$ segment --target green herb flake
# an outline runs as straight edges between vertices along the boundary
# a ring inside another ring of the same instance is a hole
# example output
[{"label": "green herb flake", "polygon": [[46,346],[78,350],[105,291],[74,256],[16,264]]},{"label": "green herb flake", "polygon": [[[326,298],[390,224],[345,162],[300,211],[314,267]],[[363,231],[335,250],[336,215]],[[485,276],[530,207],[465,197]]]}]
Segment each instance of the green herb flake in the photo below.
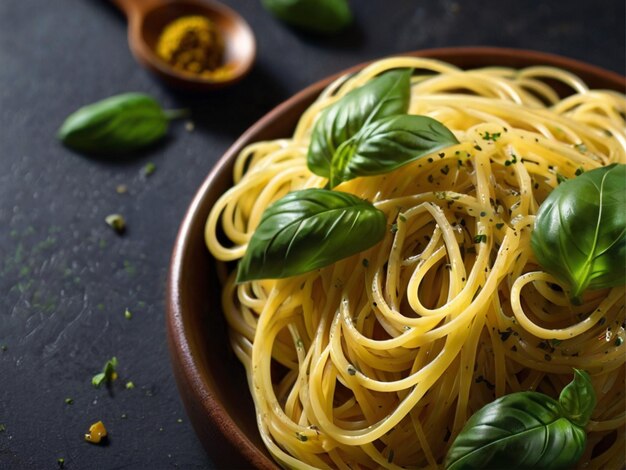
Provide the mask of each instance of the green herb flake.
[{"label": "green herb flake", "polygon": [[132,381],[128,381],[125,385],[125,388],[128,390],[134,389],[135,387],[134,383]]},{"label": "green herb flake", "polygon": [[583,143],[579,143],[574,145],[574,148],[581,153],[585,153],[588,151],[587,146]]},{"label": "green herb flake", "polygon": [[615,340],[614,343],[615,346],[617,347],[621,346],[624,342],[624,340],[623,338],[618,336]]},{"label": "green herb flake", "polygon": [[146,177],[151,176],[156,170],[156,166],[153,162],[149,162],[144,166],[142,170],[142,174]]},{"label": "green herb flake", "polygon": [[446,165],[444,167],[440,169],[440,172],[445,175],[448,175],[449,171],[449,167],[450,166]]},{"label": "green herb flake", "polygon": [[483,140],[496,142],[501,136],[501,133],[499,132],[489,133],[487,130],[484,135],[482,135]]},{"label": "green herb flake", "polygon": [[482,151],[482,148],[477,144],[475,145],[474,146],[473,148],[476,150],[481,151]]},{"label": "green herb flake", "polygon": [[577,176],[579,176],[585,172],[584,168],[582,167],[580,167],[576,169],[575,174]]},{"label": "green herb flake", "polygon": [[126,320],[130,320],[132,318],[132,314],[128,308],[126,308],[124,314],[124,316]]},{"label": "green herb flake", "polygon": [[362,261],[362,265],[365,267],[368,267],[369,265],[369,260],[366,258],[365,257]]},{"label": "green herb flake", "polygon": [[391,233],[395,233],[394,234],[398,231],[398,227],[397,223],[393,223],[391,226],[391,230],[390,228]]},{"label": "green herb flake", "polygon": [[5,425],[0,423],[0,433],[3,432],[7,431],[6,430],[6,426]]},{"label": "green herb flake", "polygon": [[500,230],[501,228],[502,230],[502,226],[503,228],[505,224],[503,223],[496,223],[495,225],[496,229]]},{"label": "green herb flake", "polygon": [[296,432],[295,434],[297,439],[302,442],[304,442],[308,441],[308,437],[305,435],[299,432]]},{"label": "green herb flake", "polygon": [[356,375],[357,371],[355,367],[352,365],[348,365],[347,369],[347,373],[352,376]]},{"label": "green herb flake", "polygon": [[568,178],[557,172],[556,176],[557,182],[557,184],[560,184],[568,180]]},{"label": "green herb flake", "polygon": [[301,351],[304,350],[304,341],[303,343],[302,339],[298,338],[296,342],[296,348]]},{"label": "green herb flake", "polygon": [[65,398],[65,404],[70,405],[72,405],[74,401],[73,398],[67,397],[69,398]]},{"label": "green herb flake", "polygon": [[508,340],[508,339],[511,335],[513,333],[512,330],[508,329],[504,331],[498,331],[501,341],[504,342]]},{"label": "green herb flake", "polygon": [[65,460],[64,458],[59,458],[57,459],[57,463],[59,467],[60,468],[64,468]]},{"label": "green herb flake", "polygon": [[390,448],[387,460],[388,463],[392,463],[394,458],[394,450]]},{"label": "green herb flake", "polygon": [[126,228],[126,224],[125,220],[123,216],[119,214],[111,214],[105,217],[105,221],[115,232],[119,234],[123,234]]},{"label": "green herb flake", "polygon": [[177,423],[182,423],[183,422],[182,418],[178,418],[177,421]]},{"label": "green herb flake", "polygon": [[117,374],[116,370],[118,363],[116,357],[112,357],[111,359],[106,362],[101,373],[94,375],[92,379],[92,385],[98,389],[103,383],[109,383],[117,378]]},{"label": "green herb flake", "polygon": [[474,243],[486,243],[487,241],[487,235],[485,234],[479,234],[474,237]]},{"label": "green herb flake", "polygon": [[8,348],[7,346],[3,344],[3,345],[0,346],[0,350],[3,352],[5,352],[9,349]]}]

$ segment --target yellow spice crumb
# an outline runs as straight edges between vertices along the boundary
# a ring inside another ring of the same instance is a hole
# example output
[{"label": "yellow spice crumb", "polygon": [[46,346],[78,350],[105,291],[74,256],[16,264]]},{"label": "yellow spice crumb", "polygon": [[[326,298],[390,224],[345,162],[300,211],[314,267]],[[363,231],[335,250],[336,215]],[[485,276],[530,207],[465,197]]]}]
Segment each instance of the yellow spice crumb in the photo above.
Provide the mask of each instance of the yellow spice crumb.
[{"label": "yellow spice crumb", "polygon": [[85,434],[85,440],[91,443],[98,444],[107,436],[107,431],[102,421],[98,421],[90,426],[89,432]]}]

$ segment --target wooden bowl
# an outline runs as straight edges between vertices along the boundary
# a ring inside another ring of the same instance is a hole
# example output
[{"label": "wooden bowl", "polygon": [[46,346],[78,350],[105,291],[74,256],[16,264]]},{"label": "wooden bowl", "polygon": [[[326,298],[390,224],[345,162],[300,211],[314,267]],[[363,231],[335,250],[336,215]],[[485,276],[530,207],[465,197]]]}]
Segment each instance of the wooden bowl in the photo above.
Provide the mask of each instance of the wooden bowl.
[{"label": "wooden bowl", "polygon": [[[203,183],[193,200],[182,222],[172,255],[167,293],[167,328],[170,351],[178,387],[189,416],[200,439],[218,468],[241,468],[278,469],[262,442],[257,429],[256,418],[243,367],[236,358],[229,345],[226,324],[220,307],[220,288],[216,276],[214,262],[204,243],[204,225],[212,205],[232,183],[232,168],[236,155],[247,145],[256,141],[290,136],[300,115],[329,83],[340,75],[358,70],[367,64],[361,64],[310,86],[275,108],[244,133],[222,157]],[[626,80],[618,74],[573,60],[549,54],[522,50],[471,47],[426,50],[404,54],[438,59],[466,68],[494,65],[500,66],[521,67],[541,64],[559,67],[577,74],[591,87],[625,91]]]}]

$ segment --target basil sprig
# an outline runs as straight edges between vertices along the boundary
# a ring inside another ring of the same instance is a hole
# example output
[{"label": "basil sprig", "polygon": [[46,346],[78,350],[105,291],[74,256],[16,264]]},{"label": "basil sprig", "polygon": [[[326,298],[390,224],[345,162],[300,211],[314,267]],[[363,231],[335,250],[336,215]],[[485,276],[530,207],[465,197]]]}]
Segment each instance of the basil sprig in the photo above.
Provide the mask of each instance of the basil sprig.
[{"label": "basil sprig", "polygon": [[278,18],[286,23],[310,32],[324,34],[329,34],[337,32],[349,25],[352,21],[352,15],[347,0],[262,0],[263,6]]},{"label": "basil sprig", "polygon": [[372,80],[365,85],[348,93],[324,111],[313,129],[307,160],[309,169],[314,173],[327,178],[331,188],[359,176],[367,176],[386,173],[445,147],[458,143],[454,135],[442,124],[430,117],[407,115],[410,99],[410,83],[411,69],[389,71]]},{"label": "basil sprig", "polygon": [[626,284],[626,272],[624,268],[624,260],[626,256],[626,164],[614,164],[586,172],[573,179],[565,181],[552,191],[539,208],[531,241],[532,249],[540,265],[547,271],[563,282],[570,286],[570,295],[574,303],[579,303],[584,290],[612,287]]},{"label": "basil sprig", "polygon": [[[330,188],[356,177],[386,173],[435,151],[458,142],[452,133],[440,123],[428,117],[407,115],[410,99],[410,83],[411,69],[402,69],[388,72],[351,91],[324,111],[314,127],[307,157],[308,168],[314,173],[329,179]],[[282,278],[304,273],[322,267],[371,247],[382,239],[386,230],[386,215],[370,203],[350,194],[324,189],[308,189],[290,193],[266,209],[242,259],[239,264],[237,282],[268,278]]]},{"label": "basil sprig", "polygon": [[67,117],[58,133],[58,138],[67,146],[75,150],[90,154],[120,154],[135,150],[153,143],[166,133],[169,120],[184,115],[185,111],[165,111],[153,97],[139,93],[126,93],[110,97],[79,109]]},{"label": "basil sprig", "polygon": [[327,265],[368,248],[379,242],[383,238],[386,227],[386,215],[368,202],[348,193],[318,189],[306,189],[289,193],[266,209],[256,230],[249,242],[245,255],[239,264],[237,282],[241,282],[266,278],[283,278],[307,272]]},{"label": "basil sprig", "polygon": [[536,469],[551,470],[572,468],[581,457],[586,445],[586,434],[584,429],[596,404],[595,394],[589,376],[586,372],[574,369],[574,380],[562,390],[558,401],[538,392],[519,392],[506,395],[483,407],[471,417],[453,443],[446,457],[445,466],[446,470],[458,470],[492,468],[519,469]]}]

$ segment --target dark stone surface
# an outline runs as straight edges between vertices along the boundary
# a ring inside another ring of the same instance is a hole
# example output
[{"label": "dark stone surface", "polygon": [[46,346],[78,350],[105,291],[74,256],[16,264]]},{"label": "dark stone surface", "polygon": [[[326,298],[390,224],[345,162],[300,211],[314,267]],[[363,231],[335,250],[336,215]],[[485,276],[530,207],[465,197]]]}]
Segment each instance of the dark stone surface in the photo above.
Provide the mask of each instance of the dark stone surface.
[{"label": "dark stone surface", "polygon": [[[212,468],[211,457],[205,454],[187,420],[172,377],[164,330],[164,289],[170,253],[180,221],[193,194],[216,160],[238,135],[272,107],[312,82],[362,61],[413,49],[461,45],[489,45],[528,48],[561,54],[624,73],[624,0],[530,2],[491,0],[472,2],[396,0],[353,0],[356,25],[336,38],[305,36],[276,22],[256,0],[227,1],[250,22],[258,40],[258,58],[252,74],[237,86],[202,97],[177,94],[167,89],[134,62],[127,48],[124,18],[104,0],[1,0],[0,13],[0,347],[0,394],[0,469],[57,468],[57,458],[65,458],[65,468]],[[154,95],[167,107],[192,107],[196,129],[188,133],[181,122],[174,123],[165,142],[126,161],[111,162],[86,158],[61,147],[54,136],[65,116],[81,105],[124,91],[142,91]],[[90,379],[112,355],[118,357],[120,377],[110,390],[92,388]],[[81,437],[90,424],[101,418],[111,432],[108,446],[89,445]],[[119,237],[103,223],[106,215],[119,212],[127,218],[128,232]],[[150,177],[141,176],[145,163],[154,161],[158,170]],[[116,194],[117,184],[127,184],[128,194]],[[125,307],[133,312],[131,321],[124,318]],[[136,385],[132,391],[123,387],[129,379]],[[64,403],[66,397],[74,398],[71,406]]]}]

